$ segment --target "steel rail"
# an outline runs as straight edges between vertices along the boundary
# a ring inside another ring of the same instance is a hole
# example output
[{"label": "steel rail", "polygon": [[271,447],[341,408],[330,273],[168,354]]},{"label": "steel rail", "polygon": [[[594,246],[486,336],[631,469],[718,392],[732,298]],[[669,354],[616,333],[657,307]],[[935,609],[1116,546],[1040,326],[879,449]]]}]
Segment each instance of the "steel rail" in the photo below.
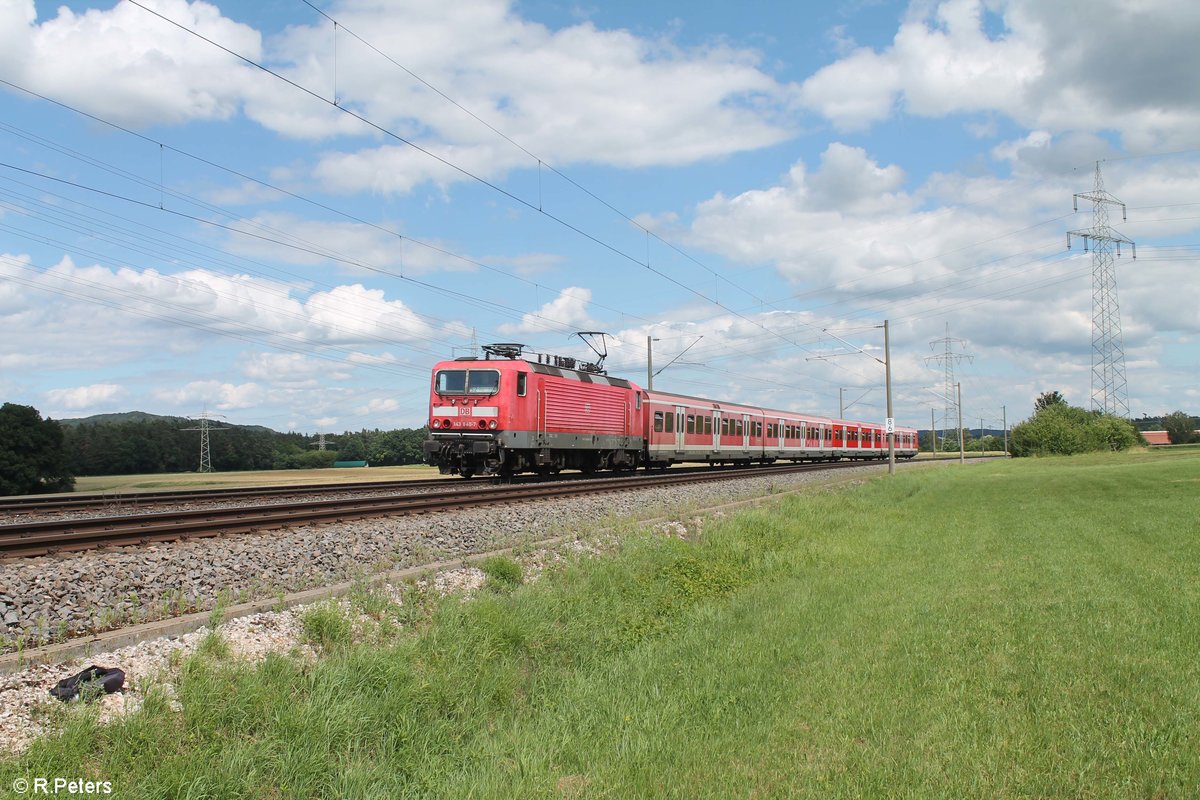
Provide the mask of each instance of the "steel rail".
[{"label": "steel rail", "polygon": [[398,516],[572,496],[630,490],[676,484],[704,482],[860,466],[872,462],[850,461],[671,474],[667,473],[574,481],[561,481],[500,486],[479,484],[455,490],[414,495],[373,496],[274,504],[265,506],[194,509],[135,515],[27,522],[0,526],[0,558],[17,558],[64,552],[269,530],[307,524],[336,522],[382,516]]},{"label": "steel rail", "polygon": [[177,502],[186,502],[266,497],[278,497],[329,494],[340,492],[384,491],[394,489],[425,488],[463,479],[448,478],[368,481],[338,483],[300,484],[252,487],[218,487],[202,489],[134,492],[97,492],[47,496],[36,496],[0,499],[0,514],[36,513],[58,510],[83,510],[116,506],[161,505]]}]

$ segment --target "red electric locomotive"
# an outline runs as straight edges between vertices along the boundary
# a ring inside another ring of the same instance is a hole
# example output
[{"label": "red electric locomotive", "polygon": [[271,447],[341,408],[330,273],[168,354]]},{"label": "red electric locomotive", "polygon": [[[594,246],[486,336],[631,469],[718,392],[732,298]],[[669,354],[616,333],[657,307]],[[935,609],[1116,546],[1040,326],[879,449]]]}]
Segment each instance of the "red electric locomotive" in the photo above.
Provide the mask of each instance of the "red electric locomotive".
[{"label": "red electric locomotive", "polygon": [[509,475],[527,471],[551,473],[567,468],[588,471],[600,469],[633,470],[641,463],[645,441],[642,391],[631,382],[577,367],[575,359],[548,356],[544,363],[522,360],[520,346],[488,345],[485,358],[468,357],[439,363],[434,367],[430,408],[430,439],[424,443],[426,460],[444,473],[464,475],[485,474]]}]

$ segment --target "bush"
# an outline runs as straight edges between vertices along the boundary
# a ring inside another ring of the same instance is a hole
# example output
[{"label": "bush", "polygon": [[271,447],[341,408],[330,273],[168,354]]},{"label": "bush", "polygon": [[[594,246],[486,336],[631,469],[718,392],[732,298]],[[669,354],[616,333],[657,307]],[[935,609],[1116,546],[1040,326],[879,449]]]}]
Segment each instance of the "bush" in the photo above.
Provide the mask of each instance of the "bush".
[{"label": "bush", "polygon": [[1047,405],[1039,409],[1032,418],[1015,426],[1012,432],[1012,455],[1017,456],[1072,455],[1087,452],[1124,450],[1137,444],[1140,438],[1137,430],[1128,420],[1112,415],[1093,412],[1077,407],[1057,403]]}]

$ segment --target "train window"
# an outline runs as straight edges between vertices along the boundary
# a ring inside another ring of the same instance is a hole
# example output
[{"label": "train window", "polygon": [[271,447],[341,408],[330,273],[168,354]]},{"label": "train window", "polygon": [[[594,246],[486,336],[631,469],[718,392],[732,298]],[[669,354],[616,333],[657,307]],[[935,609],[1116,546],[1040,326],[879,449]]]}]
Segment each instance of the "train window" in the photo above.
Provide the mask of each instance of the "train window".
[{"label": "train window", "polygon": [[763,426],[761,422],[754,422],[754,436],[761,437],[763,432]]},{"label": "train window", "polygon": [[517,396],[526,396],[527,388],[527,373],[518,373],[517,378]]},{"label": "train window", "polygon": [[740,436],[744,436],[745,434],[744,420],[736,420],[736,435]]},{"label": "train window", "polygon": [[688,414],[686,422],[686,432],[690,434],[695,434],[695,415]]},{"label": "train window", "polygon": [[494,394],[498,392],[500,379],[499,371],[495,370],[469,370],[468,379],[468,394]]},{"label": "train window", "polygon": [[499,390],[500,376],[498,370],[441,370],[436,374],[435,390],[438,394],[445,395],[478,394],[496,394]]},{"label": "train window", "polygon": [[674,427],[675,413],[671,412],[666,415],[666,426],[665,430],[668,434],[674,432]]},{"label": "train window", "polygon": [[642,406],[642,396],[639,394],[635,396],[635,409],[640,410]]},{"label": "train window", "polygon": [[442,370],[437,373],[436,380],[436,390],[438,394],[465,394],[466,390],[467,374],[467,370]]},{"label": "train window", "polygon": [[704,419],[704,435],[711,435],[713,432],[713,422],[712,417],[705,416]]},{"label": "train window", "polygon": [[661,433],[664,429],[664,412],[660,411],[656,411],[654,414],[654,431]]}]

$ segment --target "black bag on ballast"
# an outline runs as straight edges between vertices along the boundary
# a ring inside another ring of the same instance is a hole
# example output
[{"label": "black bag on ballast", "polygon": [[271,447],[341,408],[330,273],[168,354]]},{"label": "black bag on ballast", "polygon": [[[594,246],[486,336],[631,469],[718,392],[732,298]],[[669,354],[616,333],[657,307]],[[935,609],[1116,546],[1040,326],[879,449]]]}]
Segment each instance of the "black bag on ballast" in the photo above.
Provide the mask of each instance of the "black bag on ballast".
[{"label": "black bag on ballast", "polygon": [[106,694],[118,693],[123,688],[125,677],[123,670],[116,668],[106,668],[92,665],[77,674],[59,681],[56,686],[49,690],[50,694],[60,700],[65,701],[70,700],[78,696],[85,685],[91,683],[97,685]]}]

